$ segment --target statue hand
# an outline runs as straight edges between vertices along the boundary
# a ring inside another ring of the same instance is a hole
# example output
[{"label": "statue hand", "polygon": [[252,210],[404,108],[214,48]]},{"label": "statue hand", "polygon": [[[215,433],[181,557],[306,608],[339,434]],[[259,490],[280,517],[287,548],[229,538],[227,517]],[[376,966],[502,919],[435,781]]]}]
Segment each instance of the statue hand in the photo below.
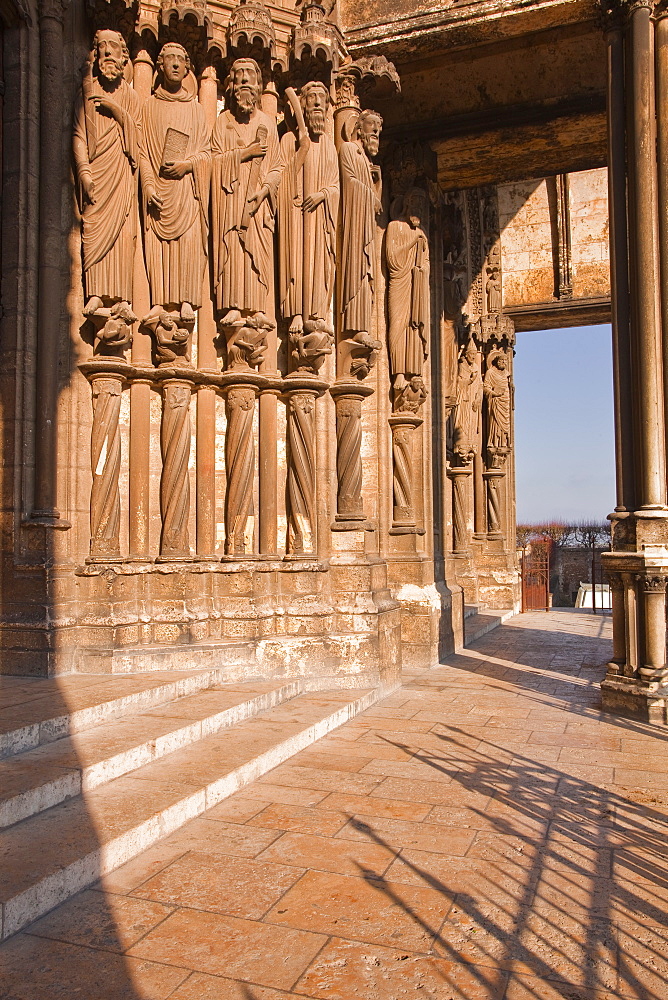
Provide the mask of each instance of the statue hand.
[{"label": "statue hand", "polygon": [[176,180],[181,179],[189,173],[192,173],[192,163],[189,161],[169,161],[161,166],[161,175],[166,178]]},{"label": "statue hand", "polygon": [[265,138],[264,140],[254,142],[248,146],[242,151],[241,162],[246,162],[258,157],[264,157],[268,148],[268,144]]},{"label": "statue hand", "polygon": [[269,190],[268,186],[264,185],[256,194],[248,198],[249,212],[251,216],[255,215],[262,203],[266,198],[268,196]]},{"label": "statue hand", "polygon": [[157,193],[155,189],[151,187],[145,187],[145,193],[149,209],[154,209],[158,211],[162,208],[163,203],[161,198]]},{"label": "statue hand", "polygon": [[322,192],[318,192],[308,196],[302,201],[302,210],[308,212],[312,212],[321,204],[325,201],[325,194]]},{"label": "statue hand", "polygon": [[80,180],[84,201],[84,202],[94,206],[95,203],[95,188],[91,173],[87,172],[80,174]]},{"label": "statue hand", "polygon": [[120,123],[122,117],[122,113],[121,109],[116,102],[102,95],[93,95],[89,98],[94,104],[96,109],[107,113]]}]

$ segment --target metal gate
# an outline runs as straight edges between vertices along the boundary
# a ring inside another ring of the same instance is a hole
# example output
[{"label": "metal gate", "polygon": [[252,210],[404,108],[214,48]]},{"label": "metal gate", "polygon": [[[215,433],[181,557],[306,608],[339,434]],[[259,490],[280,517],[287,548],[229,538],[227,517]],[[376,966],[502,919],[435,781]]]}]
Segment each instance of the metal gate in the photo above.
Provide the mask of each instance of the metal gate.
[{"label": "metal gate", "polygon": [[549,558],[551,541],[547,540],[531,541],[528,551],[525,549],[522,554],[521,567],[522,591],[522,611],[541,610],[548,610],[549,604]]}]

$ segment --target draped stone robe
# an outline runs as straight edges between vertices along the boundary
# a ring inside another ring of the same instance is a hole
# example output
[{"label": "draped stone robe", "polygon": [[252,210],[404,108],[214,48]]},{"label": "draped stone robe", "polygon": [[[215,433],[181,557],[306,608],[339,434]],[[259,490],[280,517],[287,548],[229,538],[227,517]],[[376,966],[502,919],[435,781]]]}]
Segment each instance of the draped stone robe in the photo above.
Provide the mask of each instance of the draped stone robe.
[{"label": "draped stone robe", "polygon": [[341,308],[343,316],[343,333],[353,333],[371,330],[376,274],[375,236],[376,232],[376,213],[378,194],[372,175],[370,162],[364,151],[357,142],[346,142],[341,145],[339,153],[342,207],[342,246],[340,270],[341,276]]},{"label": "draped stone robe", "polygon": [[123,79],[114,91],[106,91],[95,75],[90,82],[90,93],[113,100],[122,111],[122,125],[109,114],[98,109],[80,95],[76,108],[74,130],[74,157],[78,173],[90,169],[94,188],[95,204],[85,203],[80,190],[79,199],[82,212],[84,281],[86,298],[93,296],[131,302],[134,255],[138,224],[137,191],[137,168],[139,160],[141,103],[135,92]]},{"label": "draped stone robe", "polygon": [[509,449],[510,441],[511,406],[509,376],[507,371],[502,371],[492,364],[487,369],[483,383],[485,396],[487,403],[487,445],[489,449],[505,451]]},{"label": "draped stone robe", "polygon": [[456,391],[456,401],[453,417],[453,451],[467,463],[476,449],[477,443],[476,439],[480,422],[480,410],[483,392],[483,383],[477,363],[471,365],[465,357],[459,361]]},{"label": "draped stone robe", "polygon": [[389,222],[386,234],[385,253],[389,278],[388,300],[389,326],[388,336],[390,365],[392,375],[402,374],[409,378],[413,375],[421,375],[427,352],[427,333],[429,326],[429,255],[427,237],[421,229],[415,229],[403,220]]},{"label": "draped stone robe", "polygon": [[[262,313],[267,307],[267,297],[273,284],[273,241],[276,194],[280,176],[280,156],[278,136],[275,120],[256,108],[247,123],[240,123],[228,109],[217,118],[212,135],[213,170],[212,175],[212,204],[214,279],[217,309],[221,312],[232,308]],[[245,147],[254,144],[259,124],[267,128],[267,152],[261,160],[254,190],[249,190],[254,159],[241,163],[241,155]],[[247,230],[241,227],[247,199],[259,191],[264,184],[269,185],[269,195],[249,219]]]},{"label": "draped stone robe", "polygon": [[[333,141],[325,134],[320,135],[317,141],[311,139],[303,166],[297,171],[298,142],[294,133],[288,132],[282,138],[280,147],[283,170],[278,192],[279,252],[280,267],[279,292],[281,315],[287,319],[302,314],[305,321],[311,318],[328,319],[334,282],[337,219],[339,200],[339,177],[337,157]],[[325,194],[324,200],[313,212],[305,213],[301,208],[304,197],[319,193]],[[306,300],[304,294],[305,276],[308,280]],[[310,179],[306,191],[304,184],[305,177]]]},{"label": "draped stone robe", "polygon": [[[188,301],[195,309],[201,306],[207,254],[208,234],[208,213],[211,159],[204,112],[197,101],[195,78],[189,72],[180,90],[174,95],[159,85],[154,94],[143,103],[142,116],[144,148],[141,160],[141,173],[144,190],[148,181],[162,199],[163,205],[159,211],[145,205],[145,254],[151,292],[151,305],[178,305]],[[186,153],[182,158],[192,163],[193,172],[176,181],[160,176],[166,135],[170,127],[187,135]]]}]

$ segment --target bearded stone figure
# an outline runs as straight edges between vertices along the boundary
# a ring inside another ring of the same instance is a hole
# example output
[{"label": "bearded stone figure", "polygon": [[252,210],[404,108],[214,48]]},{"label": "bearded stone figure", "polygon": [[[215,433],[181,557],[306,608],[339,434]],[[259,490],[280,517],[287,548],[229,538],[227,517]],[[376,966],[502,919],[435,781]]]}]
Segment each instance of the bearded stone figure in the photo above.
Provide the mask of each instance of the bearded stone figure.
[{"label": "bearded stone figure", "polygon": [[376,233],[376,216],[381,210],[381,181],[379,168],[370,161],[377,155],[382,124],[382,117],[376,111],[362,111],[355,125],[351,141],[342,142],[339,153],[342,207],[342,237],[340,286],[341,290],[342,334],[358,343],[372,355],[380,346],[374,347],[378,342],[370,340],[369,332],[372,326],[376,271],[375,237]]},{"label": "bearded stone figure", "polygon": [[300,133],[287,132],[282,138],[280,148],[284,167],[278,194],[280,281],[280,305],[282,317],[291,320],[290,334],[299,337],[307,323],[328,320],[333,292],[336,245],[336,229],[339,198],[338,162],[334,143],[325,132],[327,110],[330,100],[326,86],[319,82],[309,82],[302,87],[298,103],[293,91],[293,109]]},{"label": "bearded stone figure", "polygon": [[390,367],[395,395],[401,392],[413,376],[421,376],[425,360],[428,354],[427,339],[429,324],[429,247],[424,225],[426,214],[426,197],[423,191],[413,187],[403,197],[402,218],[391,221],[387,227],[385,249],[389,280],[388,297],[389,327],[388,335]]},{"label": "bearded stone figure", "polygon": [[478,433],[483,392],[483,384],[480,372],[477,350],[473,342],[469,342],[459,362],[456,389],[456,399],[453,416],[453,452],[461,464],[468,465],[472,460],[476,450],[476,439]]},{"label": "bearded stone figure", "polygon": [[137,204],[137,171],[139,155],[140,100],[124,78],[124,71],[130,57],[123,37],[117,31],[105,30],[96,33],[90,58],[84,71],[81,93],[76,107],[74,133],[74,156],[82,221],[84,282],[86,299],[84,313],[103,322],[111,317],[111,308],[118,303],[124,304],[115,312],[134,320],[131,310],[133,266],[138,219]]},{"label": "bearded stone figure", "polygon": [[233,62],[226,85],[226,110],[217,118],[212,135],[213,170],[212,179],[212,205],[214,272],[216,303],[222,326],[240,325],[243,317],[256,316],[262,321],[273,279],[272,261],[276,194],[280,177],[280,152],[275,120],[258,108],[262,90],[262,78],[259,66],[253,59],[241,58]]},{"label": "bearded stone figure", "polygon": [[511,409],[510,380],[505,352],[497,351],[490,355],[483,385],[484,394],[487,404],[487,449],[490,456],[497,461],[510,452]]},{"label": "bearded stone figure", "polygon": [[151,295],[152,312],[177,310],[183,323],[194,324],[195,310],[200,307],[206,266],[208,231],[208,209],[211,159],[204,112],[197,100],[197,87],[186,50],[179,44],[170,42],[164,45],[157,60],[157,82],[153,95],[144,102],[142,113],[143,141],[141,176],[145,207],[145,252]]}]

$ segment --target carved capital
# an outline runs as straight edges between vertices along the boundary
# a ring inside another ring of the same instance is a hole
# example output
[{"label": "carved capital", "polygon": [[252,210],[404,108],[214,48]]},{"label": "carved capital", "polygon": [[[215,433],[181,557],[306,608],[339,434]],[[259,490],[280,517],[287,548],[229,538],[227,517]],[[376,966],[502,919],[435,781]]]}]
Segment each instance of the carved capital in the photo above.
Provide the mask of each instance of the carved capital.
[{"label": "carved capital", "polygon": [[40,0],[39,5],[39,17],[40,21],[48,19],[56,20],[61,25],[64,21],[65,13],[70,4],[71,0]]},{"label": "carved capital", "polygon": [[606,577],[609,583],[611,591],[619,593],[623,592],[624,588],[623,574],[614,572],[606,572]]},{"label": "carved capital", "polygon": [[666,577],[659,575],[650,575],[638,574],[637,578],[645,594],[658,594],[665,593],[667,584]]}]

